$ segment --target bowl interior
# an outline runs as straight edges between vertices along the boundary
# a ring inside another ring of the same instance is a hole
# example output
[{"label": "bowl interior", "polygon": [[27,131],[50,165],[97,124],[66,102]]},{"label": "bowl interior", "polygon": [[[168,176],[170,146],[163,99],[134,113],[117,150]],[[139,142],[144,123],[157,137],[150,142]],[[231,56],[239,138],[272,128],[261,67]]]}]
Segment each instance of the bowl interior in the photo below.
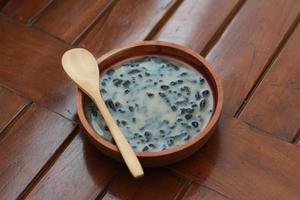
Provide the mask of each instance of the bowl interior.
[{"label": "bowl interior", "polygon": [[[203,75],[208,82],[211,88],[213,93],[214,105],[213,113],[207,126],[195,137],[189,141],[179,146],[168,149],[163,151],[155,152],[137,152],[137,156],[154,156],[173,153],[182,149],[186,148],[196,142],[200,140],[210,131],[217,121],[219,117],[222,103],[221,104],[220,99],[221,87],[219,81],[214,71],[206,61],[202,57],[195,53],[183,47],[171,44],[161,44],[157,42],[144,43],[133,45],[117,50],[111,52],[102,56],[102,57],[98,59],[100,74],[104,72],[109,68],[113,66],[117,63],[126,59],[135,57],[153,55],[160,56],[169,57],[173,59],[179,60],[196,69],[199,73]],[[105,147],[113,151],[119,152],[118,151],[115,145],[109,142],[104,139],[94,130],[90,124],[87,116],[87,112],[86,105],[89,100],[89,98],[78,89],[79,98],[78,111],[82,110],[83,114],[80,118],[84,126],[91,138]]]}]

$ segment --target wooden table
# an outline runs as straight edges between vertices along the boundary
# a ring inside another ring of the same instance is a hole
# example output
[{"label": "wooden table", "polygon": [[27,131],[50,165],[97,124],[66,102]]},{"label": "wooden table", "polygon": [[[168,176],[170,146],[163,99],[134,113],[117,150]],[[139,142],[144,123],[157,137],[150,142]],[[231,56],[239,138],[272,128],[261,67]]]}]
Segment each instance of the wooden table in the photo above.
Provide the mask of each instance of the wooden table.
[{"label": "wooden table", "polygon": [[[272,199],[291,200],[300,199],[300,66],[300,0],[118,0],[0,0],[0,191],[0,199],[111,199],[148,199],[152,200],[177,199]],[[98,56],[116,47],[132,42],[143,40],[160,40],[173,42],[189,47],[204,56],[217,69],[223,82],[225,93],[225,103],[218,130],[205,146],[191,157],[182,162],[164,168],[146,169],[146,176],[139,180],[134,180],[124,166],[104,156],[83,136],[76,113],[75,100],[75,86],[66,76],[61,67],[60,60],[63,52],[75,46],[85,47]]]}]

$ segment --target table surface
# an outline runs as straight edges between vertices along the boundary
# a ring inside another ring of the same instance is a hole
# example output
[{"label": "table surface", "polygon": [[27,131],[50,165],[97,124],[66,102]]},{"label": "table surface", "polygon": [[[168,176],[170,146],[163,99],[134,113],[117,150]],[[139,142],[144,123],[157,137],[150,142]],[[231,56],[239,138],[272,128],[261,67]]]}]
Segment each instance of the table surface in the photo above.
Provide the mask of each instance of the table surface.
[{"label": "table surface", "polygon": [[[300,199],[300,34],[300,0],[121,0],[117,1],[111,0],[0,0],[0,178],[0,199],[148,199],[152,200],[177,199],[272,199]],[[225,94],[224,107],[218,129],[206,145],[189,158],[172,166],[145,169],[145,177],[135,181],[124,166],[102,155],[84,136],[76,113],[75,98],[76,86],[67,78],[59,62],[64,51],[77,46],[89,49],[94,55],[99,56],[112,49],[128,43],[143,40],[158,40],[174,42],[189,47],[206,58],[220,74]]]}]

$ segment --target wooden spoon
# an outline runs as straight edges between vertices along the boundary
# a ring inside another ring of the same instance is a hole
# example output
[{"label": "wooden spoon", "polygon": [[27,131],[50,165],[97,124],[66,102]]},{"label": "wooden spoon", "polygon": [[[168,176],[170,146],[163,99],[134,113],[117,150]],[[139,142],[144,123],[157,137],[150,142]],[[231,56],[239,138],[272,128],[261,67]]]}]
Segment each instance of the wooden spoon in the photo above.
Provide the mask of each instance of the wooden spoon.
[{"label": "wooden spoon", "polygon": [[62,60],[62,64],[65,71],[72,80],[92,99],[97,106],[101,113],[116,143],[118,148],[121,153],[124,160],[133,176],[136,178],[142,177],[144,173],[140,163],[131,147],[114,120],[104,102],[100,93],[99,86],[99,71],[97,62],[93,55],[88,51],[84,49],[80,48],[74,48],[64,53]]}]

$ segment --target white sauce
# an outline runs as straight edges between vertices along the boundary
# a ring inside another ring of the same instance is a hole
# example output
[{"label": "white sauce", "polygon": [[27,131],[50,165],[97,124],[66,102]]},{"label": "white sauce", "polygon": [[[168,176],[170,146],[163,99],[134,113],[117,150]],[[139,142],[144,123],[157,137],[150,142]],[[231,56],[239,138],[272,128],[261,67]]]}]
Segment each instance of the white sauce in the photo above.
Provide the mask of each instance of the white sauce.
[{"label": "white sauce", "polygon": [[[106,102],[111,113],[131,145],[135,151],[160,151],[180,145],[191,139],[201,132],[206,126],[210,119],[213,111],[213,96],[211,88],[201,74],[184,63],[167,57],[157,56],[148,56],[146,57],[132,58],[129,60],[123,61],[115,65],[112,70],[106,71],[101,77],[100,85],[102,97]],[[88,106],[88,117],[92,126],[102,137],[113,143],[112,137],[100,113],[93,103],[89,101]]]}]

